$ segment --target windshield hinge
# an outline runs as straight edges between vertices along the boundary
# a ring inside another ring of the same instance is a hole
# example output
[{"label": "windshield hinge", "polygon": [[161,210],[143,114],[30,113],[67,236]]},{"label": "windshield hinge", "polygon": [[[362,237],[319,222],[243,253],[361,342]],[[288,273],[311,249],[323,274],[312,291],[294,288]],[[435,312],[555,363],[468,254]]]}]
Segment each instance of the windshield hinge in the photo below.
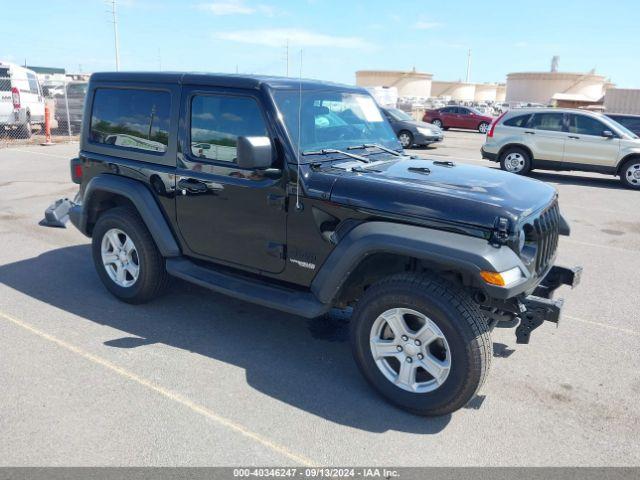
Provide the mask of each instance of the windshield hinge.
[{"label": "windshield hinge", "polygon": [[509,236],[509,219],[502,217],[497,217],[494,223],[494,227],[492,235],[490,239],[490,243],[494,246],[499,246],[504,245],[507,243]]}]

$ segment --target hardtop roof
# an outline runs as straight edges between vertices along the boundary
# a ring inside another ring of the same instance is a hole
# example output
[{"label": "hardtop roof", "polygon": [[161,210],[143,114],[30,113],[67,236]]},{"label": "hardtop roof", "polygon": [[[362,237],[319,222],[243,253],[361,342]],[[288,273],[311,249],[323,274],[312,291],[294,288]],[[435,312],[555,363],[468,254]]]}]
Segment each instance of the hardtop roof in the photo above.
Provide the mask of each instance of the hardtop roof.
[{"label": "hardtop roof", "polygon": [[265,87],[272,89],[299,89],[301,85],[303,90],[318,90],[337,89],[363,93],[367,91],[360,87],[324,81],[286,77],[234,74],[187,72],[98,72],[91,75],[91,82],[121,82],[144,83],[158,83],[228,87],[259,89]]}]

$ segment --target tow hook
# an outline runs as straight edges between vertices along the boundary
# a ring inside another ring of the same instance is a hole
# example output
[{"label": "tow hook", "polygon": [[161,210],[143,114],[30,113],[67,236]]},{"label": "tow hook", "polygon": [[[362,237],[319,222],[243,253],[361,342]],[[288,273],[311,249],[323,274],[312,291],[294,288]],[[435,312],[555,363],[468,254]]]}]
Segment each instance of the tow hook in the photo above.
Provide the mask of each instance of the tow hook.
[{"label": "tow hook", "polygon": [[564,303],[564,299],[549,299],[531,295],[522,300],[524,311],[520,316],[521,321],[516,330],[516,342],[519,344],[528,344],[531,332],[547,321],[558,324],[559,323],[561,311]]}]

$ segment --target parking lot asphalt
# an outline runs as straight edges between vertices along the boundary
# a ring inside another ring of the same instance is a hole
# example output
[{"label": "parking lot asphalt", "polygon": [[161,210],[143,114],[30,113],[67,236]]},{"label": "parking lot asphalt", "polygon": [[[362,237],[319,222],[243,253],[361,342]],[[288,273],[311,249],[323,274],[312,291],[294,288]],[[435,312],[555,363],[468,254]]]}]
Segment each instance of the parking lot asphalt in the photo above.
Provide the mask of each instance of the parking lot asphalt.
[{"label": "parking lot asphalt", "polygon": [[[351,359],[345,323],[324,319],[311,321],[227,298],[176,280],[166,296],[146,305],[132,306],[119,302],[101,286],[90,257],[89,240],[73,228],[50,229],[37,226],[45,208],[56,198],[73,196],[78,188],[69,181],[68,159],[77,152],[78,144],[63,144],[51,147],[27,146],[0,149],[0,432],[0,466],[103,466],[316,465],[465,466],[569,466],[640,465],[640,193],[623,189],[615,178],[595,174],[537,172],[532,175],[559,188],[561,209],[573,228],[571,238],[561,238],[558,264],[584,266],[582,284],[574,290],[563,288],[558,295],[567,298],[559,329],[548,323],[533,333],[530,345],[516,345],[512,329],[495,329],[493,369],[479,396],[467,408],[443,418],[419,418],[388,405],[367,386]],[[495,168],[495,164],[480,159],[481,134],[449,130],[443,143],[434,148],[412,150],[418,155]]]}]

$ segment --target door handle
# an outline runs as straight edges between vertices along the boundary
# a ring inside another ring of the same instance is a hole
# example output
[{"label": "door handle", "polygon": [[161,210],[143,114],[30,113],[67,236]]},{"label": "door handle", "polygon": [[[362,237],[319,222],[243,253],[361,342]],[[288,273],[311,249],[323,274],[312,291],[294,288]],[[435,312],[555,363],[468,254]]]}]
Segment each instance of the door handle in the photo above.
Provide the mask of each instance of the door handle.
[{"label": "door handle", "polygon": [[568,138],[573,139],[578,139],[581,137],[570,135],[569,134]]},{"label": "door handle", "polygon": [[183,195],[186,195],[187,192],[192,193],[203,193],[207,192],[208,188],[205,182],[203,182],[195,179],[189,178],[179,180],[177,185]]},{"label": "door handle", "polygon": [[535,132],[531,131],[526,131],[523,133],[528,134],[535,135]]}]

